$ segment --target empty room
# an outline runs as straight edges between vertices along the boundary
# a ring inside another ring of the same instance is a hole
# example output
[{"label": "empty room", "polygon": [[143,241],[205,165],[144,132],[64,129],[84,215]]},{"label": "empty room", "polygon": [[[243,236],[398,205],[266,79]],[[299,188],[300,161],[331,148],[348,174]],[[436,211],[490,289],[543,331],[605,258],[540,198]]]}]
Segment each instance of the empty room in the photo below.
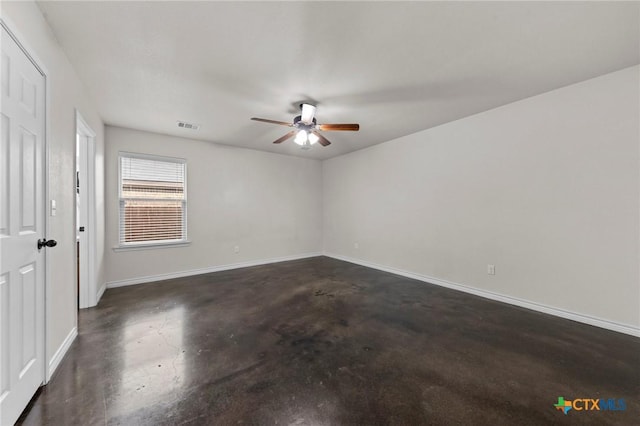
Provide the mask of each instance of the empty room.
[{"label": "empty room", "polygon": [[520,425],[569,424],[635,425],[640,417],[640,2],[286,1],[1,1],[0,6],[0,425]]}]

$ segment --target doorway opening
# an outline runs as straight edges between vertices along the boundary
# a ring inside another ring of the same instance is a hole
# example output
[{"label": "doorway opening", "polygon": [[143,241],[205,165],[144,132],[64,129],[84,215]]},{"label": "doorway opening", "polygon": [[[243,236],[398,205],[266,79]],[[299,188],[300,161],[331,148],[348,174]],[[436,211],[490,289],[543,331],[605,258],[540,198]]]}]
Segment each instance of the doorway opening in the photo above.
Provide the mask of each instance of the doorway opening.
[{"label": "doorway opening", "polygon": [[76,257],[77,261],[77,305],[79,309],[95,306],[97,302],[97,295],[95,271],[96,246],[95,169],[95,133],[86,122],[78,111],[76,111],[76,164],[75,195],[76,199],[75,224]]}]

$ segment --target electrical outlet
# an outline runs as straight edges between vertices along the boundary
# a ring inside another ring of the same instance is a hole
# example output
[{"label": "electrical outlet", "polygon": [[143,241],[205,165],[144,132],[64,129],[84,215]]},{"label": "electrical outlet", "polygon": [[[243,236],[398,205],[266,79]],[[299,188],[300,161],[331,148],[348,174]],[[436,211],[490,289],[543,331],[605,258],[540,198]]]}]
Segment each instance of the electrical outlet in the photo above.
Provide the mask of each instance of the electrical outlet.
[{"label": "electrical outlet", "polygon": [[239,253],[240,249],[240,247],[236,245],[235,247],[234,245],[234,253]]},{"label": "electrical outlet", "polygon": [[488,264],[487,267],[487,274],[490,275],[495,275],[495,265],[491,264]]},{"label": "electrical outlet", "polygon": [[354,244],[354,249],[359,249],[359,244],[360,243],[356,242]]}]

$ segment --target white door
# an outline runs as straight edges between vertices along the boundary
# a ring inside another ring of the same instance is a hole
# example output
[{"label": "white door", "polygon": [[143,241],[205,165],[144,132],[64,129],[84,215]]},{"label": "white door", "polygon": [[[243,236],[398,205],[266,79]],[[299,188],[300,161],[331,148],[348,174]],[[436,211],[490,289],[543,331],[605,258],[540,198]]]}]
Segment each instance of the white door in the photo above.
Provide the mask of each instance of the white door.
[{"label": "white door", "polygon": [[44,317],[45,249],[37,250],[38,239],[45,236],[43,191],[44,181],[45,79],[3,26],[0,42],[1,50],[0,82],[1,86],[0,129],[0,425],[12,425],[44,380]]},{"label": "white door", "polygon": [[88,195],[87,150],[88,144],[87,137],[78,133],[76,136],[77,149],[77,180],[76,195],[77,205],[76,228],[76,233],[78,244],[79,270],[78,274],[79,284],[79,308],[86,308],[90,306],[89,297],[89,282],[88,257],[89,251],[87,234],[88,222]]},{"label": "white door", "polygon": [[96,253],[95,228],[95,137],[95,133],[85,121],[80,112],[76,110],[76,169],[78,178],[76,192],[76,237],[79,244],[78,252],[79,256],[79,308],[87,308],[97,305],[97,291],[95,281],[95,257]]}]

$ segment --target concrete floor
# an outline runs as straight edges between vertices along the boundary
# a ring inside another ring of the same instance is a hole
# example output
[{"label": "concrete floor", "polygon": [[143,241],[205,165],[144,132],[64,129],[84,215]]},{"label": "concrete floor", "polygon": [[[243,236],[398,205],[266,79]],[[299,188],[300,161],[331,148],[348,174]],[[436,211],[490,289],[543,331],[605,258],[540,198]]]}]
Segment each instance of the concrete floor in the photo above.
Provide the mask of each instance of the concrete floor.
[{"label": "concrete floor", "polygon": [[[304,424],[316,425],[441,424],[523,425],[536,424],[635,424],[640,416],[640,339],[518,308],[333,259],[320,257],[108,290],[97,308],[80,311],[79,335],[48,386],[41,390],[21,419],[25,425],[48,425]],[[624,398],[626,411],[569,411],[566,416],[553,407],[558,398]]]}]

